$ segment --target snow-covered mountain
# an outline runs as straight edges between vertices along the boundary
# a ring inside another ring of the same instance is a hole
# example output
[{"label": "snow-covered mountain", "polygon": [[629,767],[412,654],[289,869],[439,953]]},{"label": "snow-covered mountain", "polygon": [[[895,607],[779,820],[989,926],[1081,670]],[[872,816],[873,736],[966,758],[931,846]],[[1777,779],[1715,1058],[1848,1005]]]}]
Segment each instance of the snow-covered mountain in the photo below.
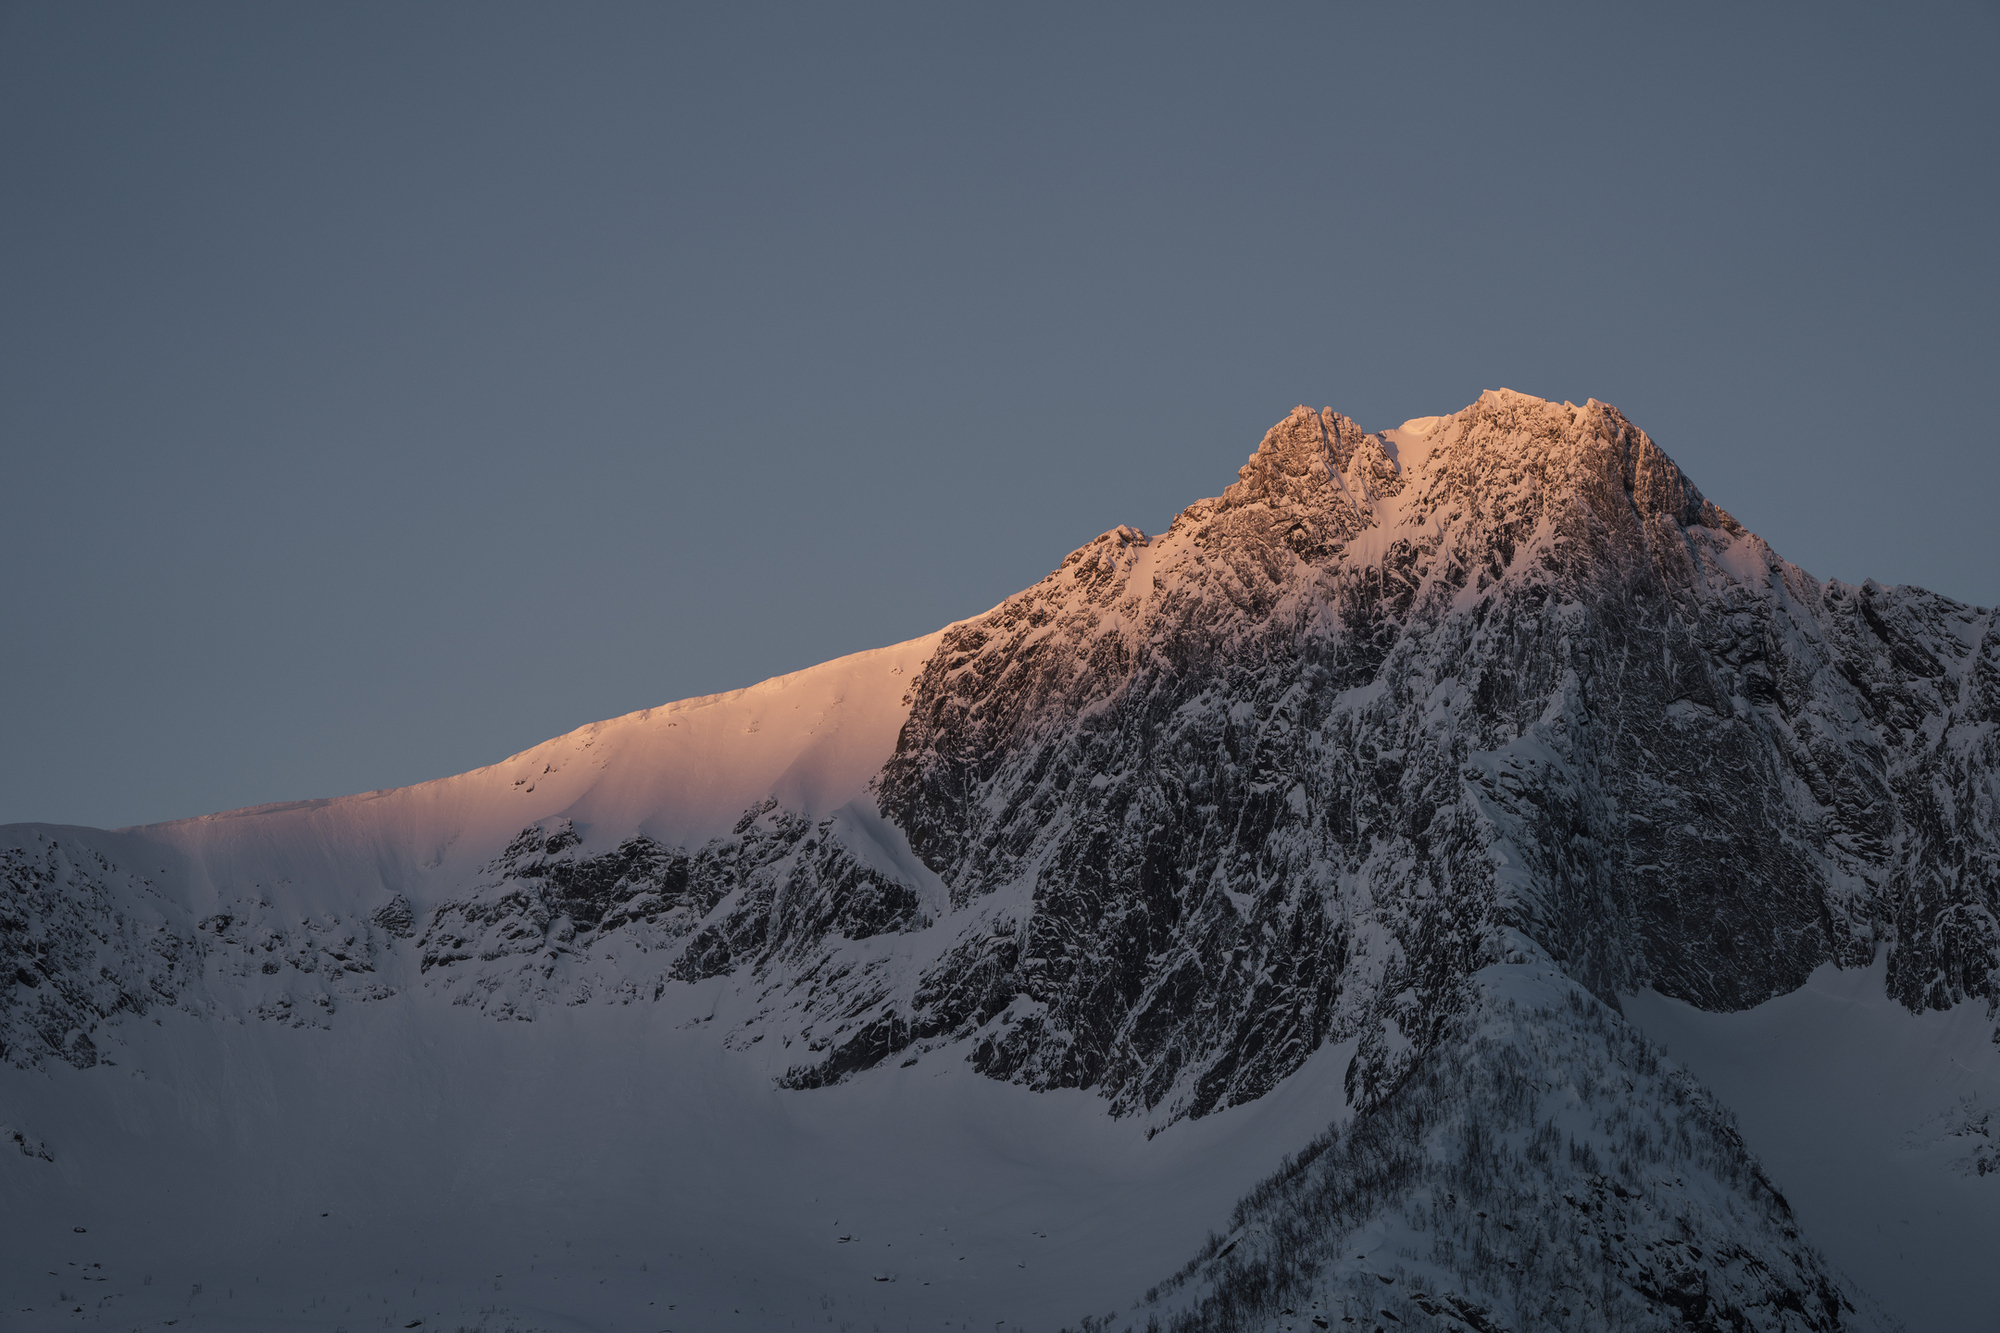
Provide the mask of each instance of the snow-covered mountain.
[{"label": "snow-covered mountain", "polygon": [[[340,1091],[291,1106],[302,1073],[265,1076],[256,1098],[372,1157],[385,1151],[320,1117],[369,1105],[391,1139],[457,1158],[511,1096],[444,1097],[409,1070],[445,1041],[464,1086],[506,1089],[546,1068],[588,1099],[642,1067],[701,1072],[618,1124],[643,1140],[619,1158],[720,1228],[659,1232],[731,1257],[661,1269],[679,1327],[723,1326],[746,1288],[697,1269],[764,1263],[788,1319],[840,1323],[817,1250],[775,1218],[821,1183],[873,1229],[1039,1181],[1039,1237],[1108,1199],[1147,1213],[1066,1240],[1069,1277],[961,1278],[1013,1243],[997,1232],[925,1277],[866,1275],[877,1318],[986,1318],[997,1299],[1033,1322],[1090,1316],[1090,1327],[1746,1328],[1861,1328],[1973,1309],[1969,1276],[1898,1287],[1853,1240],[1830,1262],[1685,1053],[1688,1013],[1753,1015],[1846,969],[1913,1025],[1947,1014],[1929,1145],[1951,1137],[1968,1169],[1923,1157],[1953,1228],[2000,1242],[2000,1175],[1981,1154],[2000,1077],[1991,1040],[2000,970],[2000,630],[1993,613],[1914,589],[1818,582],[1740,527],[1613,407],[1551,403],[1500,390],[1459,412],[1372,435],[1330,410],[1297,409],[1270,431],[1231,487],[1153,536],[1118,527],[1000,606],[923,639],[585,728],[483,770],[415,787],[113,832],[29,825],[1,829],[0,1110],[21,1150],[0,1167],[17,1252],[40,1264],[59,1207],[123,1208],[166,1196],[145,1165],[108,1172],[118,1136],[227,1122],[257,1161],[284,1162],[282,1137],[215,1087],[218,1071],[332,1051]],[[803,1164],[740,1192],[745,1169],[702,1174],[680,1158],[794,1160],[820,1117],[865,1107],[844,1151],[935,1183],[835,1182]],[[494,1319],[610,1327],[650,1308],[534,1299],[491,1302]],[[515,1170],[563,1207],[619,1197],[626,1188],[537,1159]],[[1143,1169],[1076,1194],[1072,1146],[1109,1132]],[[1052,1128],[995,1169],[986,1150],[1000,1106]],[[286,1292],[388,1286],[362,1262],[346,1279],[295,1271]],[[629,1200],[602,1210],[637,1253],[659,1221]],[[524,1116],[559,1140],[590,1114],[529,1098]],[[1680,1061],[1620,1015],[1631,998],[1682,1037]],[[976,1129],[905,1158],[932,1110]],[[497,1163],[462,1159],[451,1188],[477,1198]],[[409,1170],[364,1197],[389,1229]],[[1824,1212],[1836,1232],[1879,1197],[1861,1189]],[[344,1168],[319,1158],[302,1178],[326,1197]],[[106,1091],[134,1064],[163,1092]],[[463,1134],[407,1126],[442,1104]],[[242,1180],[215,1204],[240,1210],[256,1186]]]}]

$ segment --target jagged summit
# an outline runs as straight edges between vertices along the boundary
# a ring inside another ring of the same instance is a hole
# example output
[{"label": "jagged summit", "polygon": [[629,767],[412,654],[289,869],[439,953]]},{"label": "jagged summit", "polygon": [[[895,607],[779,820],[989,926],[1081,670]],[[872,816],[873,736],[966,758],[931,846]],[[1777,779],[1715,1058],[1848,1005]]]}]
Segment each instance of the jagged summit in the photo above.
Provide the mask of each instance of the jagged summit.
[{"label": "jagged summit", "polygon": [[1269,430],[1238,474],[1240,487],[1231,487],[1239,501],[1253,494],[1261,496],[1295,490],[1302,484],[1324,486],[1346,466],[1355,444],[1365,433],[1353,420],[1324,407],[1318,413],[1301,404]]},{"label": "jagged summit", "polygon": [[[1615,408],[1491,390],[1462,411],[1370,435],[1336,412],[1298,407],[1271,429],[1224,496],[1192,505],[1145,547],[1092,544],[1037,586],[948,632],[914,692],[910,720],[878,787],[885,808],[961,905],[992,901],[1009,885],[1033,885],[1031,934],[1017,965],[1048,1014],[995,1035],[988,1068],[1201,1110],[1255,1093],[1363,992],[1404,994],[1396,1032],[1427,1030],[1444,995],[1396,959],[1473,966],[1502,926],[1521,928],[1603,996],[1646,983],[1715,1008],[1740,1007],[1797,985],[1821,960],[1865,961],[1901,876],[1888,806],[1884,740],[1886,694],[1915,690],[1906,714],[1940,716],[1952,744],[1988,752],[1962,690],[1925,683],[1972,672],[1978,653],[2000,654],[1988,617],[1912,590],[1877,597],[1860,616],[1709,502],[1655,443]],[[1173,936],[1237,937],[1263,975],[1346,975],[1346,1000],[1286,989],[1267,997],[1156,953],[1164,919]],[[1940,921],[1934,945],[1907,935],[1890,972],[1908,998],[1991,993],[1956,962],[1965,936]],[[1962,814],[1990,842],[1990,819],[1958,759],[1946,765]],[[1138,918],[1153,943],[1107,977],[1070,959],[1120,957]],[[1245,1027],[1226,1038],[1190,1017],[1232,1013]],[[1174,907],[1148,898],[1162,866],[1173,866]],[[1377,928],[1405,943],[1351,954]],[[1390,928],[1378,914],[1392,901],[1417,913]],[[1192,1050],[1236,1052],[1202,1069]],[[1108,830],[1151,828],[1142,847]],[[1977,939],[1997,938],[1982,907]]]},{"label": "jagged summit", "polygon": [[[1551,400],[1513,390],[1504,386],[1499,388],[1483,390],[1476,403],[1520,403],[1536,405],[1547,405]],[[1566,401],[1562,404],[1566,408],[1573,406]],[[1590,403],[1596,403],[1596,399],[1590,399]]]},{"label": "jagged summit", "polygon": [[[1564,507],[1578,503],[1616,524],[1615,510],[1629,506],[1643,524],[1663,516],[1679,527],[1703,526],[1734,534],[1741,530],[1725,512],[1709,503],[1663,451],[1616,408],[1591,398],[1581,407],[1502,389],[1489,391],[1455,414],[1413,419],[1392,430],[1370,433],[1330,408],[1297,407],[1272,428],[1220,498],[1191,506],[1182,517],[1197,525],[1216,514],[1256,507],[1287,517],[1284,539],[1304,560],[1337,551],[1366,528],[1421,528],[1449,523],[1506,523],[1525,514],[1556,516]],[[1230,539],[1257,540],[1256,525],[1227,524]],[[1500,540],[1518,545],[1519,533]]]}]

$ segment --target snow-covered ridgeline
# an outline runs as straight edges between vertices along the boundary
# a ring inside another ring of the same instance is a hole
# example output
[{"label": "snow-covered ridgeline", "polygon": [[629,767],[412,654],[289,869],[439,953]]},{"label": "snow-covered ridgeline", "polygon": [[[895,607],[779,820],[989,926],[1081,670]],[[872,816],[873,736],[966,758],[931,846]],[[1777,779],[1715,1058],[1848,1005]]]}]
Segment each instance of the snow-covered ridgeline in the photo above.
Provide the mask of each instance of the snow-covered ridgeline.
[{"label": "snow-covered ridgeline", "polygon": [[[783,808],[792,821],[833,818],[881,832],[867,809],[844,814],[894,747],[911,679],[935,646],[937,635],[844,658],[731,693],[692,699],[590,725],[480,770],[415,787],[251,809],[115,832],[29,824],[0,829],[0,881],[6,888],[0,955],[12,987],[0,997],[0,1060],[31,1065],[52,1055],[86,1066],[95,1058],[90,1035],[102,1021],[164,1003],[203,1013],[256,1014],[302,1025],[327,1023],[342,1002],[382,998],[425,980],[424,945],[439,953],[451,927],[477,917],[489,930],[487,972],[548,992],[551,950],[578,970],[563,973],[564,995],[633,993],[586,967],[570,946],[609,915],[633,925],[640,954],[683,921],[647,879],[600,874],[639,847],[727,859],[746,810]],[[541,876],[515,850],[529,828],[586,866],[584,874]],[[862,838],[862,852],[879,860],[895,855]],[[533,930],[537,947],[525,948],[519,930]],[[650,891],[634,912],[616,912]]]},{"label": "snow-covered ridgeline", "polygon": [[1297,410],[1273,429],[1221,498],[1195,503],[1160,537],[1120,527],[1074,553],[1046,579],[993,610],[922,640],[571,732],[503,763],[434,784],[103,834],[16,830],[29,842],[83,846],[150,884],[154,910],[186,909],[156,940],[135,947],[133,974],[87,1005],[32,986],[50,943],[10,931],[16,962],[8,1057],[34,1061],[52,1046],[85,1059],[93,1012],[161,991],[138,954],[204,954],[216,921],[257,934],[265,954],[313,959],[316,931],[352,955],[328,967],[282,964],[258,1011],[326,1014],[343,987],[357,998],[414,983],[526,1017],[537,1003],[654,996],[663,985],[749,967],[773,996],[772,1034],[801,1055],[795,1081],[810,1085],[883,1059],[913,1044],[970,1039],[975,1061],[1036,1086],[1090,1086],[1170,1117],[1255,1097],[1330,1037],[1360,1036],[1366,1087],[1391,1082],[1504,924],[1537,939],[1599,995],[1647,984],[1709,1006],[1740,1007],[1798,985],[1822,961],[1863,962],[1885,940],[1891,987],[1913,1007],[1992,994],[1997,881],[1993,792],[2000,642],[1991,614],[1916,590],[1822,584],[1781,560],[1706,499],[1618,412],[1499,392],[1379,436],[1330,411]]},{"label": "snow-covered ridgeline", "polygon": [[[1884,962],[1884,985],[1909,1010],[1950,1008],[2000,992],[2000,633],[1993,614],[1915,589],[1821,583],[1785,562],[1708,500],[1619,412],[1494,391],[1463,411],[1372,436],[1334,412],[1298,409],[1271,430],[1232,486],[1153,537],[1120,527],[1075,552],[1043,582],[939,634],[751,687],[587,727],[487,769],[419,787],[114,832],[22,826],[0,831],[0,949],[13,983],[0,999],[0,1056],[17,1065],[97,1062],[104,1027],[165,1004],[198,1015],[337,1028],[348,1005],[437,1001],[522,1020],[581,1005],[653,1005],[719,984],[741,1011],[716,1037],[786,1089],[817,1088],[878,1066],[944,1058],[1034,1089],[1088,1088],[1155,1129],[1264,1097],[1331,1042],[1352,1045],[1344,1092],[1367,1126],[1425,1071],[1476,1060],[1493,1034],[1492,968],[1523,957],[1609,1003],[1645,987],[1710,1010],[1740,1010],[1797,988],[1818,968]],[[1742,1179],[1722,1176],[1750,1228],[1630,1299],[1678,1308],[1691,1280],[1760,1327],[1780,1327],[1833,1280]],[[1602,1013],[1570,1034],[1570,1064],[1626,1060],[1626,1039]],[[1682,1116],[1636,1079],[1607,1117]],[[1465,1309],[1491,1312],[1509,1303],[1458,1272]],[[1737,1252],[1785,1276],[1778,1287],[1745,1285]],[[1866,1316],[1834,1297],[1822,1323]]]}]

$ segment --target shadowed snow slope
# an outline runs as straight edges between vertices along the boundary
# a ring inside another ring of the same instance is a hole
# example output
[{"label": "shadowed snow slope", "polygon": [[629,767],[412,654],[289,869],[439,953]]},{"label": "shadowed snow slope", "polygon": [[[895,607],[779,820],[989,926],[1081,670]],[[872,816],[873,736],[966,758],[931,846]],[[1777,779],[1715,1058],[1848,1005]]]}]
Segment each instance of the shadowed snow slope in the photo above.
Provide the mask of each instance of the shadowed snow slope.
[{"label": "shadowed snow slope", "polygon": [[[1296,409],[1270,430],[1221,496],[1192,504],[1160,535],[1113,528],[1005,603],[923,639],[584,728],[486,769],[415,787],[111,832],[24,824],[0,831],[0,1183],[0,1266],[39,1321],[116,1308],[329,1327],[406,1317],[518,1326],[724,1327],[752,1308],[768,1325],[1162,1319],[1181,1328],[1281,1328],[1333,1312],[1438,1327],[1829,1329],[1879,1327],[1877,1307],[1812,1248],[1813,1215],[1844,1237],[1839,1201],[1809,1204],[1804,1232],[1712,1098],[1618,1016],[1621,995],[1672,996],[1685,1029],[1847,976],[1898,1014],[1988,1031],[2000,976],[2000,632],[1994,613],[1915,589],[1819,582],[1740,527],[1615,408],[1500,392],[1378,435],[1329,410]],[[1968,1166],[1949,1190],[2000,1188],[1982,1103],[1927,1130]],[[1151,1298],[1236,1193],[1308,1143],[1312,1156],[1253,1193],[1232,1229]],[[1511,1191],[1560,1220],[1522,1233],[1450,1202]],[[1398,1236],[1404,1274],[1349,1271],[1341,1246],[1355,1235]],[[1933,1245],[1909,1260],[1936,1287],[1969,1282]],[[121,1266],[112,1286],[59,1285],[74,1262]],[[1397,1300],[1356,1314],[1357,1293],[1394,1277]]]},{"label": "shadowed snow slope", "polygon": [[1340,1114],[1345,1050],[1329,1048],[1272,1098],[1148,1140],[1141,1125],[1111,1119],[1087,1092],[1042,1094],[985,1080],[959,1060],[935,1059],[808,1094],[776,1090],[763,1049],[729,1052],[715,1039],[752,1011],[719,977],[645,1006],[579,1007],[503,1027],[466,1008],[422,1002],[370,1007],[327,1029],[289,1033],[167,1012],[106,1045],[117,1065],[11,1082],[5,1112],[47,1138],[53,1163],[0,1146],[0,1327],[70,1328],[78,1305],[105,1328],[356,1329],[387,1327],[648,1330],[958,1327],[1049,1329],[1113,1292],[1143,1289],[1171,1257],[1191,1252],[1244,1189]]},{"label": "shadowed snow slope", "polygon": [[1884,994],[1884,968],[1822,969],[1798,990],[1737,1013],[1707,1013],[1651,992],[1626,998],[1625,1014],[1734,1109],[1745,1139],[1789,1198],[1802,1224],[1835,1262],[1918,1329],[2000,1328],[1990,1283],[1969,1276],[1990,1271],[2000,1233],[2000,1058],[1989,1017],[1977,1006],[1913,1014]]}]

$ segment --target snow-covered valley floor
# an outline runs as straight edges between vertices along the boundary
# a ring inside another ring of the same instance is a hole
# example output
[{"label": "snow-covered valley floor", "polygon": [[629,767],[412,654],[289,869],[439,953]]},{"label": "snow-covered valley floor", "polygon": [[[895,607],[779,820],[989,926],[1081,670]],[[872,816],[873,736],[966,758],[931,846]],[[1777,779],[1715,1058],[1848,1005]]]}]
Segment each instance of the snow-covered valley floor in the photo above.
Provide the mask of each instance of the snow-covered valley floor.
[{"label": "snow-covered valley floor", "polygon": [[1624,1014],[1719,1095],[1737,1115],[1746,1143],[1787,1196],[1808,1238],[1912,1330],[2000,1330],[2000,1065],[1991,1021],[1981,1003],[1915,1016],[1884,994],[1884,962],[1867,969],[1820,968],[1805,987],[1746,1011],[1710,1014],[1650,992],[1623,999]]},{"label": "snow-covered valley floor", "polygon": [[438,1329],[1047,1329],[1120,1308],[1191,1255],[1244,1191],[1345,1110],[1339,1085],[1352,1048],[1328,1047],[1270,1097],[1147,1137],[1141,1124],[1109,1118],[1103,1100],[1083,1092],[1035,1093],[980,1077],[949,1049],[824,1090],[778,1092],[762,1052],[721,1049],[737,998],[723,978],[650,1005],[574,1007],[530,1023],[503,1023],[420,996],[346,1008],[332,1031],[202,1021],[172,1011],[122,1026],[95,1070],[0,1071],[0,1117],[53,1160],[8,1145],[0,1161],[0,1283],[6,1328],[155,1328]]}]

